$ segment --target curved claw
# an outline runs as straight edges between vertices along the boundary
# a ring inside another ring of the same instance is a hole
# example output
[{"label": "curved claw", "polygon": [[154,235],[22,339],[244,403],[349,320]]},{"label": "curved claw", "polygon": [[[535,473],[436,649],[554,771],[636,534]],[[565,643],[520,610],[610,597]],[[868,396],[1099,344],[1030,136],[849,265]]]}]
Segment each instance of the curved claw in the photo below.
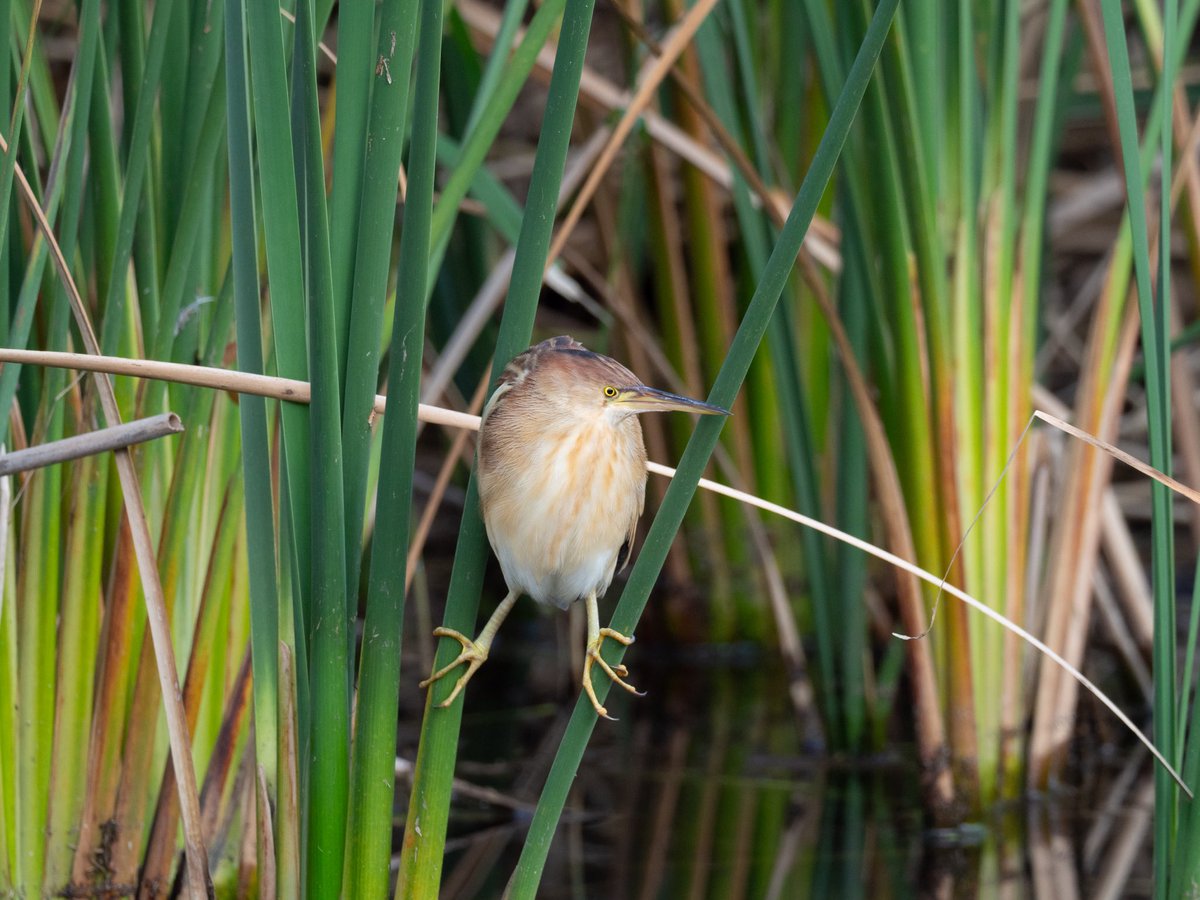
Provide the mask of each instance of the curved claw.
[{"label": "curved claw", "polygon": [[462,652],[451,662],[435,672],[428,678],[420,682],[419,687],[426,688],[442,678],[463,663],[467,663],[467,669],[457,680],[450,694],[436,706],[443,708],[448,707],[458,696],[471,678],[488,657],[487,649],[453,629],[438,627],[433,632],[434,636],[451,638],[459,642],[463,648]]},{"label": "curved claw", "polygon": [[603,628],[589,646],[586,651],[582,682],[585,691],[598,715],[612,721],[618,720],[608,715],[606,708],[601,705],[595,693],[591,675],[593,663],[597,664],[613,682],[636,696],[645,696],[645,692],[641,691],[623,679],[628,675],[628,670],[622,663],[612,667],[599,653],[605,637],[612,638],[627,647],[634,642],[634,638],[620,633],[610,628]]}]

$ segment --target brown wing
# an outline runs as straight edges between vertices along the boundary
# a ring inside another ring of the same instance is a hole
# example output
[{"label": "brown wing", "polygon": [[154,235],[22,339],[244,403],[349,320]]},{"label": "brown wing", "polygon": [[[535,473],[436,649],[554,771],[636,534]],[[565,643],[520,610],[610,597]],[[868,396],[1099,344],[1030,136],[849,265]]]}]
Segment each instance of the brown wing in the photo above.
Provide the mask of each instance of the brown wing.
[{"label": "brown wing", "polygon": [[[638,522],[644,510],[645,496],[645,484],[643,480],[637,513],[631,518],[626,538],[619,551],[617,560],[616,571],[621,573],[628,565],[631,558],[633,545],[636,537]],[[642,453],[644,466],[644,449]]]},{"label": "brown wing", "polygon": [[617,572],[623,572],[630,562],[633,542],[633,533],[630,537],[626,539],[622,545],[618,554],[616,569]]}]

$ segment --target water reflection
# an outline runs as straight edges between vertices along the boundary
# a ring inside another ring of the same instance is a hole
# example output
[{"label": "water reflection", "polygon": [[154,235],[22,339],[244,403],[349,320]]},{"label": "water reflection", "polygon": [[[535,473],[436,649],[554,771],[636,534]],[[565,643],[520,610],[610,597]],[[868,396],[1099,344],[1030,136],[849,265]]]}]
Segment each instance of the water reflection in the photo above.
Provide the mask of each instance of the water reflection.
[{"label": "water reflection", "polygon": [[[1029,801],[989,815],[984,821],[951,830],[929,830],[921,816],[913,755],[902,750],[866,759],[831,758],[802,750],[796,720],[787,705],[782,675],[755,665],[653,666],[656,656],[641,644],[632,662],[651,696],[641,699],[612,696],[611,710],[622,720],[597,727],[548,860],[540,897],[551,898],[1005,898],[1092,898],[1150,895],[1149,831],[1153,794],[1150,766],[1134,756],[1120,769],[1102,759],[1091,764],[1087,790]],[[558,667],[550,652],[530,646],[527,653],[497,658],[488,678],[478,679],[464,719],[458,776],[463,780],[453,812],[442,894],[445,898],[499,898],[519,855],[527,824],[575,697],[574,685],[544,676]],[[512,705],[530,690],[541,703]]]}]

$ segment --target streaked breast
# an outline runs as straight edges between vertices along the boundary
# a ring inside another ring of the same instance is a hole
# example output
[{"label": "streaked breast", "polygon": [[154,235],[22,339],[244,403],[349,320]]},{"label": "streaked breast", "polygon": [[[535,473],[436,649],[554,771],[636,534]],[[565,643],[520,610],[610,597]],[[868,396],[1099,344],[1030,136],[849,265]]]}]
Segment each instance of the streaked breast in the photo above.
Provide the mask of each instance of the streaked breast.
[{"label": "streaked breast", "polygon": [[538,601],[564,607],[592,591],[603,593],[611,582],[620,549],[631,534],[643,507],[646,470],[640,423],[632,417],[615,426],[601,419],[591,423],[541,423],[545,428],[527,439],[496,441],[480,458],[479,477],[481,508],[490,541],[498,557],[510,588],[525,592]]}]

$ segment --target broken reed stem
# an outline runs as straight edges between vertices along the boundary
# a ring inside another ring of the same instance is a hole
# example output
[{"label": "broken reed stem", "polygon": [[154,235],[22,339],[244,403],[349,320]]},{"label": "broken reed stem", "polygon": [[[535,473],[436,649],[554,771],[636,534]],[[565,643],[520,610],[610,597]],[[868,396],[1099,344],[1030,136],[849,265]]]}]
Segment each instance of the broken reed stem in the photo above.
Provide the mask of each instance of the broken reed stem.
[{"label": "broken reed stem", "polygon": [[70,461],[127,447],[185,431],[179,416],[172,412],[161,414],[31,447],[0,456],[0,477]]}]

